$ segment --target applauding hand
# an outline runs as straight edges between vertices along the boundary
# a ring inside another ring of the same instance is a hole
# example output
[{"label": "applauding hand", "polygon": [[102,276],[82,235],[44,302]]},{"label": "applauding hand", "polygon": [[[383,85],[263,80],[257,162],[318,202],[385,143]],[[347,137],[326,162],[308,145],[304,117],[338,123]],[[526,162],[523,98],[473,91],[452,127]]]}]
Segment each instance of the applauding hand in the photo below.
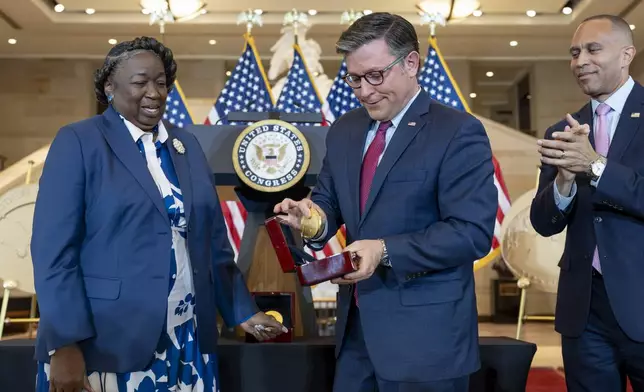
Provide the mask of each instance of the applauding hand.
[{"label": "applauding hand", "polygon": [[588,136],[590,132],[590,127],[586,124],[580,125],[569,113],[566,117],[569,123],[564,132],[554,132],[552,135],[554,140],[538,140],[539,152],[542,156],[540,161],[546,164],[552,165],[565,170],[563,174],[568,179],[579,173],[587,173],[590,167],[591,163],[599,157],[590,143]]}]

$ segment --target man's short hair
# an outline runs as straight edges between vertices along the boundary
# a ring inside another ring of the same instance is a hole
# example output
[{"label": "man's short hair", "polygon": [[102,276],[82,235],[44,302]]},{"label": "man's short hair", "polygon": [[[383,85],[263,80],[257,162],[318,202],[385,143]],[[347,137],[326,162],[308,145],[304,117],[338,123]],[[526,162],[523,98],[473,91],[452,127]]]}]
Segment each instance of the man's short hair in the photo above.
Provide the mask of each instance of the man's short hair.
[{"label": "man's short hair", "polygon": [[414,27],[409,21],[398,15],[384,12],[379,12],[363,16],[355,21],[347,30],[343,32],[336,44],[336,52],[344,56],[357,50],[364,45],[379,39],[384,39],[388,46],[391,54],[395,57],[405,56],[413,51],[419,52],[419,43],[416,31]]},{"label": "man's short hair", "polygon": [[591,16],[583,20],[582,24],[589,21],[598,20],[608,20],[611,22],[613,30],[624,34],[630,45],[634,43],[632,31],[628,22],[621,17],[616,15],[604,14],[597,15]]}]

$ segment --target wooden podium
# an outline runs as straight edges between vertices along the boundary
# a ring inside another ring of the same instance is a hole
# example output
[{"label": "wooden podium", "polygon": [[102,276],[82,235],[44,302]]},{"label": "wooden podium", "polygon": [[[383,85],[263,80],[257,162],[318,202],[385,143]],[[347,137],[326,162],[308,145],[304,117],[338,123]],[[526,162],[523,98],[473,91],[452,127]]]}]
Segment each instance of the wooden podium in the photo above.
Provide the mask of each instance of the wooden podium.
[{"label": "wooden podium", "polygon": [[[294,333],[296,337],[314,337],[318,335],[313,300],[310,287],[302,287],[294,273],[288,274],[283,273],[265,228],[264,221],[273,215],[273,206],[286,198],[298,200],[309,195],[311,187],[315,186],[325,153],[325,141],[328,128],[320,126],[297,126],[309,145],[309,162],[308,169],[302,179],[287,189],[276,192],[258,191],[241,181],[233,166],[233,151],[239,135],[249,126],[259,121],[270,119],[284,121],[290,123],[320,123],[322,119],[321,115],[313,113],[229,113],[228,120],[240,123],[245,122],[249,125],[191,125],[183,128],[195,135],[202,147],[213,173],[221,200],[230,200],[232,195],[230,188],[234,188],[234,194],[248,212],[238,255],[237,265],[245,277],[247,286],[251,292],[290,292],[295,294],[294,325]],[[231,337],[243,335],[239,330],[236,332],[230,328],[221,332],[223,336]]]}]

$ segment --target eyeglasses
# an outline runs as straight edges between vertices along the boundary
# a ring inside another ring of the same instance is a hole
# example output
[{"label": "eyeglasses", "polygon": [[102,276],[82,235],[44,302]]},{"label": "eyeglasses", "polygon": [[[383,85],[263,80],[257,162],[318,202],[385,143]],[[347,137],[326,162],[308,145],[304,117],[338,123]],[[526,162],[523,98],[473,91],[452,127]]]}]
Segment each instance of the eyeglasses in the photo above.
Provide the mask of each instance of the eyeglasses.
[{"label": "eyeglasses", "polygon": [[373,86],[381,85],[384,81],[384,73],[390,69],[399,62],[407,56],[405,55],[399,57],[387,66],[381,70],[377,71],[371,71],[363,75],[346,74],[346,75],[342,77],[343,79],[351,88],[356,89],[361,87],[361,79],[364,78],[367,82]]}]

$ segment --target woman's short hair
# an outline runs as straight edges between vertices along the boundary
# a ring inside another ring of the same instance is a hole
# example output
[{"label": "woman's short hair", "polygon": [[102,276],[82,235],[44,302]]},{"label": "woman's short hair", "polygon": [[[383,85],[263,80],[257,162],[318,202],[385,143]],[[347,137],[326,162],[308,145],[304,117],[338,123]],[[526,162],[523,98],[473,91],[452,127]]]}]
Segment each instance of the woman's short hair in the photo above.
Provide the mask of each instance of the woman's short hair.
[{"label": "woman's short hair", "polygon": [[105,84],[108,79],[122,62],[144,51],[152,52],[160,58],[163,63],[166,77],[166,84],[169,90],[173,86],[176,76],[177,65],[174,59],[172,51],[154,38],[144,37],[135,38],[134,40],[121,42],[116,45],[109,51],[102,67],[96,70],[94,75],[95,93],[98,101],[104,104],[108,104],[108,100],[104,90]]}]

